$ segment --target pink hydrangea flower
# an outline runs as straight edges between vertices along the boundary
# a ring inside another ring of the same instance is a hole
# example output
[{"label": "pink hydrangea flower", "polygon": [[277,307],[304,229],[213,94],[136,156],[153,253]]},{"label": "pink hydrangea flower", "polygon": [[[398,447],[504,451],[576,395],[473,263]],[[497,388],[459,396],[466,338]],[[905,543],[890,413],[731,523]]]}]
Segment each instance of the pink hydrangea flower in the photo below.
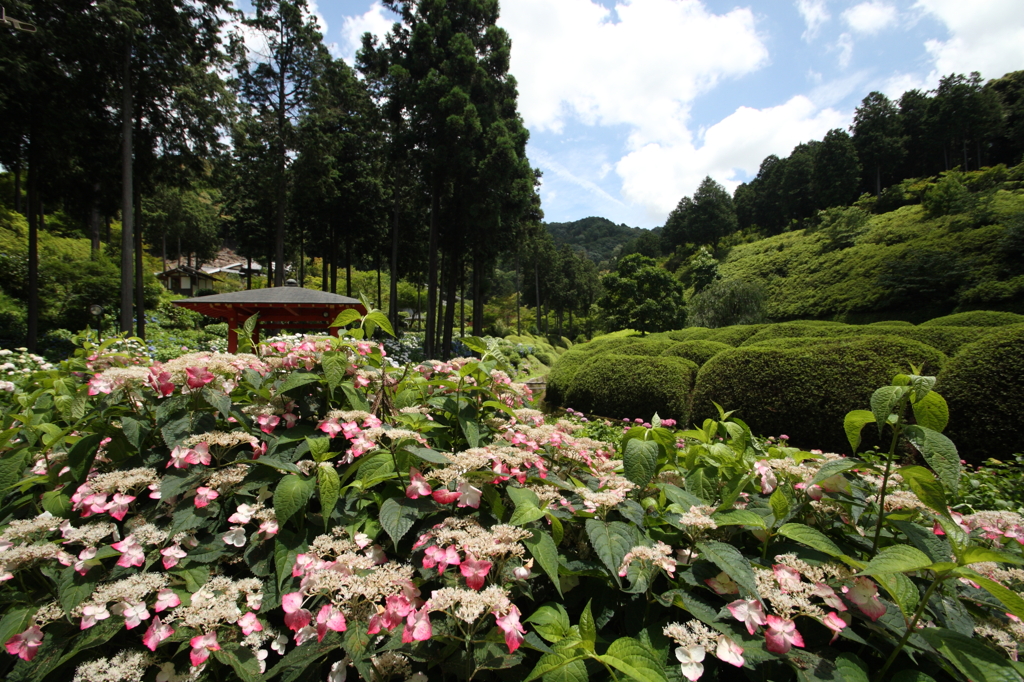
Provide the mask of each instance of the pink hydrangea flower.
[{"label": "pink hydrangea flower", "polygon": [[499,616],[499,611],[492,611],[496,618],[496,622],[498,626],[504,633],[505,641],[510,653],[514,653],[524,641],[526,632],[520,621],[521,613],[516,605],[512,604],[505,615]]},{"label": "pink hydrangea flower", "polygon": [[95,625],[98,621],[108,619],[110,616],[105,604],[88,604],[82,608],[82,618],[80,624],[80,630],[85,630]]},{"label": "pink hydrangea flower", "polygon": [[192,464],[210,465],[211,461],[211,457],[209,453],[209,445],[205,442],[201,442],[188,452],[185,459]]},{"label": "pink hydrangea flower", "polygon": [[681,671],[684,677],[692,682],[696,682],[702,675],[704,671],[702,663],[705,657],[705,647],[695,645],[687,647],[678,647],[675,651],[676,656],[681,665]]},{"label": "pink hydrangea flower", "polygon": [[88,395],[96,395],[100,393],[110,394],[114,388],[113,382],[98,373],[88,382],[89,386]]},{"label": "pink hydrangea flower", "polygon": [[779,585],[782,592],[787,593],[800,590],[801,576],[799,572],[795,569],[781,564],[775,564],[773,567],[774,576]]},{"label": "pink hydrangea flower", "polygon": [[181,601],[177,594],[172,590],[168,588],[162,588],[157,593],[157,599],[153,610],[158,613],[162,612],[164,610],[180,605]]},{"label": "pink hydrangea flower", "polygon": [[877,585],[867,577],[856,577],[853,588],[843,587],[843,591],[848,599],[873,621],[885,614],[886,606],[879,601]]},{"label": "pink hydrangea flower", "polygon": [[728,604],[727,607],[734,618],[739,621],[745,624],[749,634],[754,635],[758,627],[766,624],[765,615],[761,603],[756,600],[749,600],[741,599]]},{"label": "pink hydrangea flower", "polygon": [[110,609],[113,614],[124,618],[126,622],[126,629],[132,629],[140,624],[151,617],[144,603],[140,602],[135,604],[131,604],[127,602],[119,602]]},{"label": "pink hydrangea flower", "polygon": [[194,502],[197,508],[202,508],[208,506],[210,502],[219,497],[219,493],[217,491],[207,487],[199,487],[197,490]]},{"label": "pink hydrangea flower", "polygon": [[344,632],[347,628],[347,624],[343,613],[332,604],[324,604],[318,613],[316,621],[317,641],[321,642],[326,634],[328,629],[337,632]]},{"label": "pink hydrangea flower", "polygon": [[739,587],[726,572],[721,572],[713,578],[705,579],[705,583],[715,591],[717,595],[739,594]]},{"label": "pink hydrangea flower", "polygon": [[335,418],[323,420],[318,426],[318,429],[327,434],[330,438],[334,438],[337,434],[341,432],[342,428],[337,419]]},{"label": "pink hydrangea flower", "polygon": [[31,661],[35,656],[42,643],[43,637],[43,632],[39,626],[33,625],[21,633],[13,636],[4,644],[9,654],[17,656],[26,661]]},{"label": "pink hydrangea flower", "polygon": [[745,663],[743,656],[744,649],[737,644],[730,638],[724,635],[720,635],[718,640],[715,654],[718,659],[737,667],[742,667]]},{"label": "pink hydrangea flower", "polygon": [[257,418],[257,422],[260,426],[261,431],[271,435],[281,420],[279,416],[275,415],[262,415]]},{"label": "pink hydrangea flower", "polygon": [[471,554],[467,554],[466,559],[462,561],[459,567],[462,574],[466,579],[468,587],[475,590],[480,590],[483,586],[487,575],[492,567],[492,563],[483,559],[478,560]]},{"label": "pink hydrangea flower", "polygon": [[114,494],[111,504],[108,509],[108,513],[120,522],[128,512],[129,504],[137,498],[136,497],[118,492]]},{"label": "pink hydrangea flower", "polygon": [[479,508],[482,492],[481,490],[473,486],[467,481],[461,481],[456,491],[460,494],[457,503],[457,507],[464,507],[468,506],[474,508]]},{"label": "pink hydrangea flower", "polygon": [[177,543],[171,546],[160,550],[160,553],[163,557],[162,562],[165,569],[170,569],[179,563],[179,560],[187,556],[187,553]]},{"label": "pink hydrangea flower", "polygon": [[204,663],[209,656],[209,651],[216,651],[222,649],[217,641],[217,634],[214,632],[194,637],[190,641],[191,648],[190,657],[192,666],[198,666]]},{"label": "pink hydrangea flower", "polygon": [[134,536],[130,535],[122,541],[111,545],[112,548],[122,553],[116,564],[123,567],[142,566],[145,562],[145,555],[143,547],[135,540]]},{"label": "pink hydrangea flower", "polygon": [[445,488],[440,488],[432,492],[432,498],[440,504],[450,504],[461,498],[461,493],[458,491],[451,491]]},{"label": "pink hydrangea flower", "polygon": [[303,598],[301,592],[296,592],[287,594],[282,597],[282,607],[285,612],[285,624],[295,633],[304,627],[308,626],[312,619],[312,615],[309,610],[302,608]]},{"label": "pink hydrangea flower", "polygon": [[165,468],[169,468],[172,466],[179,469],[187,467],[189,463],[188,458],[190,451],[189,449],[179,445],[174,448],[170,454],[170,458]]},{"label": "pink hydrangea flower", "polygon": [[237,625],[242,629],[243,635],[248,636],[253,632],[262,631],[263,627],[254,612],[248,612],[237,620]]},{"label": "pink hydrangea flower", "polygon": [[461,560],[457,551],[452,545],[445,548],[435,546],[426,548],[422,564],[424,568],[432,568],[437,566],[440,574],[443,574],[448,565],[461,565]]},{"label": "pink hydrangea flower", "polygon": [[781,618],[770,614],[767,619],[766,641],[768,651],[779,654],[786,654],[793,646],[804,647],[804,642],[793,620]]},{"label": "pink hydrangea flower", "polygon": [[155,651],[160,642],[168,638],[175,632],[170,626],[162,623],[160,617],[156,615],[143,637],[143,644],[152,651]]},{"label": "pink hydrangea flower", "polygon": [[186,367],[187,384],[192,390],[199,389],[213,381],[215,377],[206,367],[201,368],[195,367]]},{"label": "pink hydrangea flower", "polygon": [[410,478],[410,483],[406,490],[406,496],[410,499],[417,499],[421,496],[430,496],[432,491],[426,480],[417,468],[410,468],[409,472]]},{"label": "pink hydrangea flower", "polygon": [[822,621],[824,625],[834,632],[834,634],[830,642],[830,644],[835,642],[842,630],[849,625],[848,619],[851,617],[847,614],[845,618],[837,612],[829,612]]}]

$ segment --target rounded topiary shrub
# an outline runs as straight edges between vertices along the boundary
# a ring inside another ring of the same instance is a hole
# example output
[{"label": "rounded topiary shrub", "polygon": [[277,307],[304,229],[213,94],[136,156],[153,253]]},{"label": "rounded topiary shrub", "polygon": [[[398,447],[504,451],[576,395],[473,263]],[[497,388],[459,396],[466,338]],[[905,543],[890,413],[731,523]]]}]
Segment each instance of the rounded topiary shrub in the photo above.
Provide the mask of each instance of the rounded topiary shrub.
[{"label": "rounded topiary shrub", "polygon": [[984,327],[996,327],[1024,323],[1024,315],[1010,312],[988,311],[968,311],[937,318],[924,322],[919,326]]},{"label": "rounded topiary shrub", "polygon": [[914,324],[908,321],[902,320],[884,320],[870,323],[866,326],[902,326],[906,327],[910,326],[914,326]]},{"label": "rounded topiary shrub", "polygon": [[547,377],[547,383],[545,395],[545,401],[551,405],[564,405],[565,393],[579,368],[594,356],[590,353],[575,349],[564,353],[552,367]]},{"label": "rounded topiary shrub", "polygon": [[540,362],[549,367],[554,365],[558,357],[553,351],[536,350],[534,355]]},{"label": "rounded topiary shrub", "polygon": [[585,344],[574,346],[573,351],[584,352],[592,355],[599,353],[609,352],[621,347],[634,343],[640,338],[637,336],[619,336],[615,337],[601,337],[593,340]]},{"label": "rounded topiary shrub", "polygon": [[714,330],[704,327],[689,327],[684,329],[667,332],[665,335],[672,340],[680,342],[694,340],[699,340],[706,339]]},{"label": "rounded topiary shrub", "polygon": [[1024,431],[1018,425],[1024,410],[1024,325],[1016,325],[996,331],[980,341],[967,345],[949,362],[938,378],[936,389],[948,402],[950,413],[950,422],[945,432],[954,442],[963,458],[976,464],[989,457],[1004,459],[1013,454],[1024,452]]},{"label": "rounded topiary shrub", "polygon": [[[946,356],[927,345],[895,337],[868,336],[848,339],[785,339],[724,351],[710,359],[699,371],[693,395],[692,418],[696,424],[709,417],[718,417],[712,400],[728,410],[737,410],[737,416],[746,422],[755,433],[766,435],[788,434],[795,445],[806,448],[815,447],[848,454],[850,450],[843,428],[843,418],[852,409],[868,409],[871,394],[880,386],[889,384],[895,374],[909,372],[909,363],[921,364],[926,372],[934,372],[946,363]],[[875,445],[870,439],[871,429],[864,429],[865,447]]]},{"label": "rounded topiary shrub", "polygon": [[769,325],[763,324],[752,324],[750,325],[736,325],[710,330],[711,332],[704,340],[719,342],[733,347],[741,345],[743,342]]},{"label": "rounded topiary shrub", "polygon": [[662,356],[680,357],[692,361],[699,367],[703,365],[712,357],[722,351],[732,349],[730,345],[713,341],[696,340],[674,343],[662,352]]},{"label": "rounded topiary shrub", "polygon": [[950,356],[955,355],[963,345],[979,340],[993,331],[990,327],[931,327],[898,325],[894,326],[858,325],[813,325],[798,323],[782,323],[767,326],[743,342],[741,346],[754,345],[770,339],[806,337],[846,338],[868,335],[880,335],[893,336],[921,342],[931,346]]},{"label": "rounded topiary shrub", "polygon": [[656,356],[660,355],[668,348],[676,343],[668,338],[664,340],[651,340],[635,341],[634,343],[621,346],[615,349],[614,353],[620,355],[645,356]]},{"label": "rounded topiary shrub", "polygon": [[650,418],[657,412],[661,417],[675,419],[682,424],[688,423],[690,393],[698,369],[695,363],[681,358],[630,356],[611,354],[602,354],[592,358],[577,371],[565,395],[565,404],[582,411],[612,418]]}]

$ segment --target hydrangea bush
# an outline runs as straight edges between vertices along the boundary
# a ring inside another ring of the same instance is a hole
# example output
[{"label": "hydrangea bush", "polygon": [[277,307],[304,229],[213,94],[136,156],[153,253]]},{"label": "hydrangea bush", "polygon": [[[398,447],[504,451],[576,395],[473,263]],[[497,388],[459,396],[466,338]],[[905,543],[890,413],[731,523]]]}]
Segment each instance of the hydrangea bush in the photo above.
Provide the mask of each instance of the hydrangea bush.
[{"label": "hydrangea bush", "polygon": [[[728,412],[690,431],[675,431],[656,417],[640,423],[597,424],[578,414],[555,422],[527,406],[532,395],[505,372],[502,357],[481,340],[463,340],[480,357],[393,367],[381,343],[314,337],[276,340],[249,354],[192,353],[160,364],[92,345],[62,365],[22,376],[0,398],[3,414],[0,435],[0,638],[7,652],[0,669],[5,680],[387,680],[700,680],[1020,680],[1017,647],[1024,635],[1023,519],[1010,511],[951,512],[961,473],[955,449],[942,435],[944,404],[926,377],[902,376],[870,398],[871,408],[846,417],[854,451],[862,428],[879,428],[892,436],[893,449],[867,461],[761,440]],[[911,443],[927,465],[899,466],[899,451]]]}]

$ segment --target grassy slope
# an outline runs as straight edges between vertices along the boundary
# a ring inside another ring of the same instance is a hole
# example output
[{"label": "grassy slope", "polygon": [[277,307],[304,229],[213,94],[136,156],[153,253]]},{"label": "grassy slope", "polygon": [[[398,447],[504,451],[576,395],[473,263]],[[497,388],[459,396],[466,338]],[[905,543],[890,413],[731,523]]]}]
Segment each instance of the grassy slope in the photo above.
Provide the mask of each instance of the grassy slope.
[{"label": "grassy slope", "polygon": [[[767,289],[768,316],[776,320],[807,318],[832,318],[866,321],[888,317],[915,319],[915,309],[893,310],[886,305],[887,292],[878,283],[878,274],[890,263],[916,251],[952,252],[969,271],[968,280],[959,292],[959,305],[964,308],[1003,308],[1018,310],[1024,309],[1024,277],[1010,278],[1005,275],[999,245],[1006,231],[1005,223],[1014,216],[1024,214],[1024,189],[998,190],[989,198],[992,224],[975,227],[967,226],[963,215],[929,218],[921,205],[904,206],[892,212],[871,216],[867,229],[850,248],[831,250],[825,234],[800,230],[733,247],[719,269],[724,278],[761,282]],[[944,312],[938,309],[922,312],[924,319]],[[954,304],[947,304],[945,312],[951,312]]]}]

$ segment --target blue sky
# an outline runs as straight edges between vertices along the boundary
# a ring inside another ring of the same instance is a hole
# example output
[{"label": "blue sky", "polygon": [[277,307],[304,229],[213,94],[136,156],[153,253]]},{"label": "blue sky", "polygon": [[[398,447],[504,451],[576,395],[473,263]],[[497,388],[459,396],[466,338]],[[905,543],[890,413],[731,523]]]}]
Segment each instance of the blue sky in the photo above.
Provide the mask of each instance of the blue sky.
[{"label": "blue sky", "polygon": [[[908,88],[932,89],[946,73],[978,71],[987,79],[1024,68],[1024,0],[762,0],[745,4],[724,0],[503,0],[501,24],[514,41],[511,68],[519,83],[519,108],[532,137],[527,151],[532,164],[543,171],[542,204],[547,221],[560,222],[596,215],[647,229],[662,225],[671,209],[708,174],[730,189],[755,175],[761,160],[769,154],[787,155],[798,142],[821,138],[830,128],[850,126],[855,106],[873,89],[895,98]],[[383,35],[394,20],[375,0],[320,0],[313,5],[335,54],[351,61],[364,30]]]}]

